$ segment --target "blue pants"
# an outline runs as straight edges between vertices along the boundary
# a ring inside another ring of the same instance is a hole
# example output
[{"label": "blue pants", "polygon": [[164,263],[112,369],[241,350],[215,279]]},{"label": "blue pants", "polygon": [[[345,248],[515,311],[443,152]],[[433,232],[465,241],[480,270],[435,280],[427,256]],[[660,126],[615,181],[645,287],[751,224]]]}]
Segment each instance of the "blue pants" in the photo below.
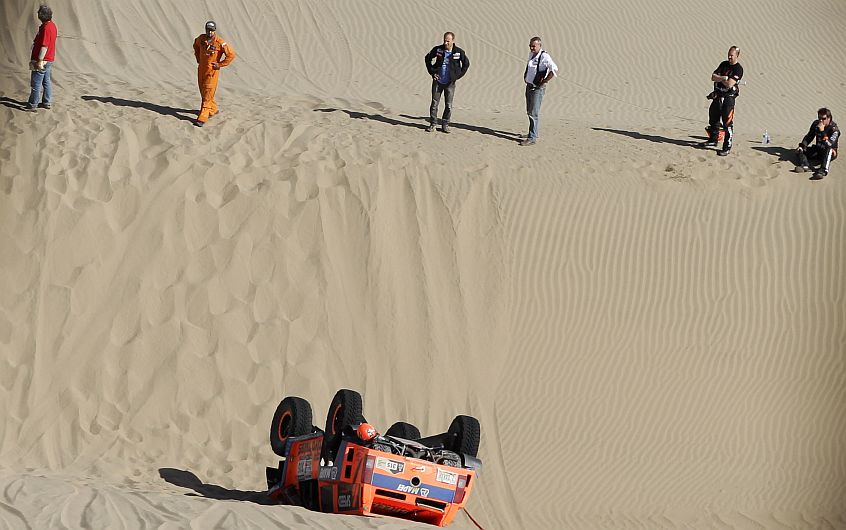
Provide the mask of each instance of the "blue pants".
[{"label": "blue pants", "polygon": [[[53,96],[52,83],[51,76],[52,62],[46,62],[44,70],[41,71],[35,70],[31,72],[31,91],[28,103],[29,108],[35,108],[42,102],[46,105],[51,105]],[[42,90],[43,92],[43,101],[42,98]]]},{"label": "blue pants", "polygon": [[539,135],[540,113],[541,105],[545,90],[545,86],[537,87],[527,84],[526,87],[526,104],[527,114],[529,118],[529,125],[528,138],[531,140],[537,140]]}]

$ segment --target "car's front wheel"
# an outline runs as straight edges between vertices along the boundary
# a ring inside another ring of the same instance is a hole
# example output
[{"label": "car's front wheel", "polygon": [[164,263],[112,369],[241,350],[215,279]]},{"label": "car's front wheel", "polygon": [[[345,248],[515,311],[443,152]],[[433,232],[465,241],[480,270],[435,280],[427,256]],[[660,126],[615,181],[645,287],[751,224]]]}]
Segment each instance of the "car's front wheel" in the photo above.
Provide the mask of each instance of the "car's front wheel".
[{"label": "car's front wheel", "polygon": [[451,449],[456,452],[466,454],[476,458],[480,442],[480,425],[478,420],[472,416],[459,415],[454,418],[449,428],[448,433],[453,436]]}]

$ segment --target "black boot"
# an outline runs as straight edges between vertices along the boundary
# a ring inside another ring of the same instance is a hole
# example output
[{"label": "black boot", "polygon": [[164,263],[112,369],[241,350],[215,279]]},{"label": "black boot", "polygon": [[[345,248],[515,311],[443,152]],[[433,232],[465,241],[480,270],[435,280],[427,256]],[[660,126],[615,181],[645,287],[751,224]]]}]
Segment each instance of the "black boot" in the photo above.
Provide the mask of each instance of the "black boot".
[{"label": "black boot", "polygon": [[730,153],[732,145],[733,127],[730,126],[725,128],[724,139],[722,149],[717,152],[717,156],[726,156]]},{"label": "black boot", "polygon": [[810,170],[810,165],[806,155],[804,151],[800,151],[798,157],[799,163],[797,167],[797,171],[801,172],[805,172]]},{"label": "black boot", "polygon": [[714,127],[710,125],[705,129],[708,135],[708,139],[706,141],[699,144],[700,147],[716,147],[718,142],[719,126]]}]

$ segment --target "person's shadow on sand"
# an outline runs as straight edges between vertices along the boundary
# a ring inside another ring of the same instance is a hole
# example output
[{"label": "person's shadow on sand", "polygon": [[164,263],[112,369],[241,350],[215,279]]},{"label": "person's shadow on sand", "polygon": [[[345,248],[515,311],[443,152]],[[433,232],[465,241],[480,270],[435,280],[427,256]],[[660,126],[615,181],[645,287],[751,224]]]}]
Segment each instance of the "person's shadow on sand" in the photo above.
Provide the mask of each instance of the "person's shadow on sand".
[{"label": "person's shadow on sand", "polygon": [[334,112],[343,112],[354,119],[368,119],[396,126],[402,126],[420,129],[425,129],[426,125],[412,123],[399,120],[379,114],[371,114],[343,109],[333,108],[319,108],[314,111],[327,113]]},{"label": "person's shadow on sand", "polygon": [[[403,126],[421,130],[425,130],[428,126],[429,117],[412,116],[400,113],[400,117],[415,121],[404,121],[379,114],[374,114],[335,108],[319,108],[314,111],[327,113],[340,111],[355,119],[367,119],[384,123],[396,126]],[[450,127],[456,129],[467,130],[512,141],[519,141],[520,137],[516,134],[492,129],[485,127],[475,126],[454,122],[450,122]]]},{"label": "person's shadow on sand", "polygon": [[15,110],[25,110],[27,103],[26,101],[21,101],[15,100],[5,96],[0,96],[0,105],[6,106]]},{"label": "person's shadow on sand", "polygon": [[[621,135],[640,140],[645,140],[656,143],[667,143],[687,147],[694,147],[698,146],[698,142],[673,138],[669,138],[661,136],[644,134],[638,132],[604,128],[593,127],[592,130],[599,131],[608,132]],[[700,137],[692,137],[696,139]]]},{"label": "person's shadow on sand", "polygon": [[784,161],[796,163],[795,147],[794,149],[777,146],[756,146],[751,149],[770,155],[778,157],[778,161]]},{"label": "person's shadow on sand", "polygon": [[[172,116],[184,121],[194,122],[196,120],[197,110],[193,109],[183,109],[165,106],[143,101],[130,100],[108,96],[101,96],[85,95],[80,98],[86,101],[95,101],[112,104],[117,106],[135,108],[140,108],[152,111],[165,116]],[[180,113],[187,113],[191,116],[186,116]]]},{"label": "person's shadow on sand", "polygon": [[204,483],[195,475],[189,471],[170,468],[159,468],[159,476],[167,482],[176,486],[193,490],[195,493],[191,493],[185,494],[191,496],[199,496],[211,499],[220,500],[232,500],[250,502],[262,505],[270,505],[274,504],[270,499],[266,492],[234,490],[211,484]]},{"label": "person's shadow on sand", "polygon": [[[450,122],[449,126],[455,129],[466,130],[511,141],[520,141],[521,137],[518,133],[497,130],[486,127],[466,124],[458,122]],[[411,119],[423,121],[426,125],[421,125],[420,127],[424,128],[428,126],[429,120],[429,116],[413,116],[402,114],[400,116]]]},{"label": "person's shadow on sand", "polygon": [[811,169],[807,172],[799,168],[797,156],[796,152],[796,148],[789,148],[778,146],[767,145],[767,146],[758,145],[751,148],[752,149],[766,154],[772,156],[778,157],[778,161],[772,163],[787,162],[793,166],[792,172],[806,175],[809,179],[814,180],[812,176],[816,167],[820,164],[819,160],[811,160]]}]

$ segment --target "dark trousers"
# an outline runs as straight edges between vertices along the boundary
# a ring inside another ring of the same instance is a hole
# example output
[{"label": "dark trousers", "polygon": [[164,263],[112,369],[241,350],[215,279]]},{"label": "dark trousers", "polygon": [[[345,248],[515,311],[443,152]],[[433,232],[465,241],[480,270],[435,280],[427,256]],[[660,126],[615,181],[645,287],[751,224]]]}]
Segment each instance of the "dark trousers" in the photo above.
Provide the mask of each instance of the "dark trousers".
[{"label": "dark trousers", "polygon": [[433,79],[432,88],[432,98],[430,108],[430,123],[435,125],[437,118],[437,112],[442,93],[445,93],[445,105],[442,120],[446,125],[450,122],[453,98],[456,84],[452,82],[446,85],[441,84]]},{"label": "dark trousers", "polygon": [[709,116],[710,136],[709,140],[716,142],[718,138],[719,128],[721,121],[725,132],[722,149],[725,150],[731,149],[733,137],[733,122],[735,103],[735,97],[721,97],[717,96],[713,100],[709,108]]},{"label": "dark trousers", "polygon": [[827,173],[830,169],[831,162],[837,158],[837,150],[823,144],[815,144],[804,149],[799,155],[799,165],[810,167],[810,162],[820,164],[820,168]]}]

